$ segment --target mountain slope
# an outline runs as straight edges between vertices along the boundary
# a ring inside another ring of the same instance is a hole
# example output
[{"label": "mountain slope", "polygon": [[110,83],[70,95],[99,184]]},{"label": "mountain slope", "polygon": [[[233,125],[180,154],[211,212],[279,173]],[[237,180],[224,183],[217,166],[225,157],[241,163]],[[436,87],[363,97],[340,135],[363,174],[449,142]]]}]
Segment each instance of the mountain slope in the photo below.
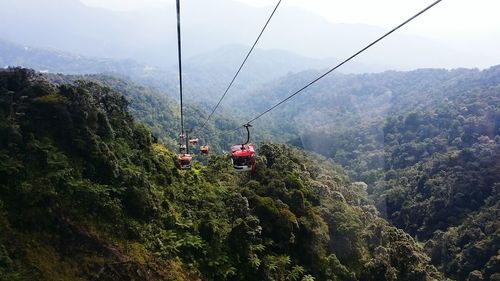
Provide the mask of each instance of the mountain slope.
[{"label": "mountain slope", "polygon": [[19,45],[0,38],[0,65],[5,66],[19,66],[30,67],[41,71],[52,72],[61,72],[69,74],[76,74],[99,73],[113,72],[123,74],[129,74],[136,69],[145,67],[131,61],[120,61],[108,59],[102,59],[86,57],[57,51],[48,49],[28,47]]},{"label": "mountain slope", "polygon": [[[431,69],[408,72],[390,72],[366,75],[350,75],[334,74],[254,124],[257,128],[264,128],[286,137],[301,136],[289,141],[297,146],[320,153],[333,159],[347,169],[352,178],[366,182],[379,210],[396,226],[427,243],[427,250],[433,257],[433,262],[455,280],[466,280],[480,276],[486,280],[496,280],[491,270],[496,263],[500,246],[498,220],[493,218],[498,211],[499,179],[500,102],[498,93],[500,88],[500,67],[496,66],[484,71],[461,69],[451,71]],[[277,81],[276,86],[265,87],[250,98],[255,101],[245,115],[250,116],[265,109],[310,81],[319,74],[312,72],[287,76]]]},{"label": "mountain slope", "polygon": [[91,57],[59,51],[52,49],[29,46],[23,46],[0,38],[0,66],[5,67],[12,66],[32,68],[38,71],[52,73],[79,74],[98,74],[105,73],[129,77],[135,81],[159,88],[165,88],[168,83],[166,71],[153,67],[138,63],[132,60],[122,60]]},{"label": "mountain slope", "polygon": [[[276,127],[285,126],[278,120],[292,120],[288,124],[291,132],[303,132],[303,145],[307,148],[314,149],[323,142],[314,142],[314,138],[321,137],[321,134],[339,131],[343,132],[356,125],[367,127],[375,123],[381,125],[385,119],[407,113],[416,108],[436,108],[451,103],[466,91],[479,91],[483,89],[493,89],[500,83],[499,66],[485,70],[467,69],[446,70],[442,69],[424,69],[407,72],[396,72],[392,71],[377,74],[349,75],[335,73],[328,76],[263,118],[258,124],[265,127],[274,122]],[[252,93],[247,97],[253,101],[239,111],[240,115],[251,117],[267,109],[291,94],[319,76],[322,72],[308,71],[289,75],[267,84]],[[324,150],[327,156],[333,156],[328,148],[316,148]],[[381,127],[375,133],[382,134]],[[382,145],[384,140],[377,139]]]},{"label": "mountain slope", "polygon": [[32,71],[20,69],[0,71],[0,227],[0,279],[8,280],[181,280],[443,280],[416,242],[402,231],[390,226],[380,218],[366,197],[365,185],[358,183],[350,183],[340,169],[324,159],[281,145],[261,145],[258,173],[251,175],[232,174],[227,157],[213,155],[207,168],[195,163],[193,171],[180,171],[175,168],[173,154],[156,142],[148,130],[133,120],[127,109],[127,101],[120,95],[95,83],[82,81],[72,85],[54,85]]},{"label": "mountain slope", "polygon": [[[185,82],[186,98],[205,102],[213,106],[224,92],[238,69],[249,48],[239,45],[230,45],[186,59],[183,66],[183,70],[185,74]],[[290,74],[307,70],[326,69],[338,63],[340,59],[314,59],[283,50],[265,50],[256,48],[252,53],[234,84],[223,105],[229,102],[237,102],[244,98],[263,85]],[[359,63],[354,63],[344,69],[344,73],[361,73],[382,70],[383,66],[364,65]],[[172,67],[171,72],[175,73],[176,69]]]},{"label": "mountain slope", "polygon": [[[177,65],[166,68],[157,68],[136,62],[132,60],[122,60],[90,57],[44,48],[20,45],[0,38],[0,66],[18,66],[32,68],[38,71],[52,73],[77,74],[105,74],[118,76],[124,79],[130,79],[137,83],[158,89],[168,93],[176,93],[178,83]],[[202,102],[212,106],[220,97],[231,80],[249,48],[239,45],[228,45],[184,60],[184,76],[186,99],[198,103]],[[336,59],[321,60],[304,57],[288,51],[255,49],[241,74],[234,84],[234,88],[228,96],[228,100],[237,100],[256,88],[288,74],[311,69],[323,69],[336,63]],[[348,72],[364,72],[382,68],[358,64],[354,64],[344,70]],[[171,96],[177,98],[177,93]]]},{"label": "mountain slope", "polygon": [[[173,150],[178,149],[178,137],[180,130],[179,126],[180,114],[179,101],[170,98],[165,94],[153,88],[145,87],[135,83],[126,78],[107,75],[80,75],[44,74],[45,77],[53,83],[60,85],[78,83],[81,81],[91,81],[102,85],[122,94],[129,101],[129,109],[131,113],[137,120],[146,125],[163,143]],[[240,132],[227,132],[227,128],[236,128],[239,124],[236,120],[223,116],[213,116],[212,122],[208,124],[200,135],[194,136],[200,139],[202,143],[208,143],[214,153],[219,153],[227,149],[230,143],[239,143],[241,136]],[[185,104],[185,125],[186,129],[191,130],[198,129],[201,122],[208,117],[208,108],[198,103],[192,102]],[[258,140],[262,140],[262,136],[268,132],[263,132],[253,135]],[[197,150],[193,150],[193,154],[197,154]]]}]

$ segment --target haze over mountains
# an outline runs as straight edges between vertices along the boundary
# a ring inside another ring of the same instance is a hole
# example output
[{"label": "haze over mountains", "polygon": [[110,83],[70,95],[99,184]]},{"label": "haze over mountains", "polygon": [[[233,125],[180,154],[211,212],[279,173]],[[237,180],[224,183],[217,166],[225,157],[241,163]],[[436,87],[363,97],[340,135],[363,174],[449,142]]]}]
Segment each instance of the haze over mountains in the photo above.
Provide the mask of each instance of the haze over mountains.
[{"label": "haze over mountains", "polygon": [[[89,7],[76,0],[48,0],[44,1],[26,0],[5,0],[0,11],[0,37],[25,45],[46,47],[87,56],[126,59],[133,59],[150,66],[167,68],[175,63],[175,16],[174,9],[159,9],[124,12],[119,12]],[[344,58],[384,32],[385,29],[372,26],[352,24],[333,24],[315,14],[295,8],[284,7],[279,10],[259,46],[264,49],[274,49],[297,53],[301,56],[319,58]],[[269,8],[255,8],[237,2],[226,0],[216,0],[210,1],[194,0],[184,2],[183,14],[184,57],[199,56],[228,45],[249,45],[255,38],[270,12]],[[394,69],[411,69],[425,67],[485,67],[496,64],[494,56],[470,51],[458,45],[407,35],[400,33],[389,39],[356,61],[371,66],[363,70],[367,72]],[[344,68],[345,72],[357,71]],[[245,53],[242,49],[241,57]]]},{"label": "haze over mountains", "polygon": [[[115,59],[87,56],[45,48],[33,47],[14,43],[0,38],[0,66],[4,67],[13,66],[29,67],[42,72],[73,74],[112,74],[116,76],[126,76],[134,81],[170,92],[177,93],[176,87],[178,82],[177,65],[166,68],[153,67],[130,59]],[[213,51],[186,59],[184,63],[184,70],[187,99],[194,99],[208,101],[217,98],[227,85],[228,81],[233,77],[236,67],[240,65],[242,56],[246,53],[248,48],[240,45],[227,45]],[[245,91],[289,74],[311,69],[323,69],[333,64],[338,60],[330,59],[314,59],[305,57],[286,51],[256,49],[252,56],[252,62],[248,63],[244,71],[234,85],[236,91]],[[360,72],[371,67],[354,63],[344,69],[356,72]]]},{"label": "haze over mountains", "polygon": [[110,72],[118,74],[131,74],[139,68],[144,71],[146,67],[132,60],[120,60],[92,57],[84,56],[67,52],[58,51],[53,49],[32,47],[20,45],[0,38],[0,66],[4,67],[11,66],[21,66],[30,67],[42,72],[61,72],[69,74],[105,73]]}]

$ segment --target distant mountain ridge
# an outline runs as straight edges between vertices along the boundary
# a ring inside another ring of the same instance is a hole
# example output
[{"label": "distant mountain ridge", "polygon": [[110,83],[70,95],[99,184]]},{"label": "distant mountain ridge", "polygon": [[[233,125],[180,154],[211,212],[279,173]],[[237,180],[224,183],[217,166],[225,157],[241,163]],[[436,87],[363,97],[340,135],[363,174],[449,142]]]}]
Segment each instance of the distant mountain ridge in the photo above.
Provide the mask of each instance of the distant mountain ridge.
[{"label": "distant mountain ridge", "polygon": [[[250,95],[257,89],[288,75],[310,70],[325,70],[335,65],[341,60],[336,58],[322,59],[314,59],[291,52],[282,50],[269,50],[255,49],[236,80],[224,103],[237,102],[242,98]],[[227,45],[209,52],[189,58],[185,62],[183,68],[185,76],[184,85],[187,98],[201,100],[213,106],[226,89],[248,51],[248,47],[240,45]],[[342,73],[361,73],[373,71],[381,71],[383,66],[366,65],[359,63],[353,63],[343,68]],[[171,68],[171,72],[175,73],[177,69]]]},{"label": "distant mountain ridge", "polygon": [[[125,76],[136,82],[172,93],[177,93],[178,82],[177,65],[173,65],[167,68],[159,68],[128,59],[124,60],[92,57],[60,51],[53,49],[22,45],[0,38],[0,66],[4,67],[13,66],[19,66],[32,68],[42,72],[70,74],[111,74],[117,76]],[[186,98],[190,100],[200,101],[212,105],[221,95],[238,68],[248,51],[247,47],[240,45],[227,45],[209,52],[185,59],[183,65],[185,82]],[[280,50],[268,50],[256,49],[235,83],[234,88],[228,98],[233,100],[262,85],[289,74],[311,69],[325,69],[336,63],[339,59],[314,59],[301,56],[291,52]],[[348,72],[361,72],[371,70],[382,69],[382,67],[362,65],[357,63],[353,63],[344,69]]]},{"label": "distant mountain ridge", "polygon": [[[171,6],[167,8],[128,12],[117,12],[85,6],[77,0],[49,0],[45,1],[31,0],[3,1],[0,13],[0,37],[27,45],[45,46],[73,53],[97,57],[128,58],[158,67],[168,67],[176,62],[175,27],[175,11]],[[321,58],[333,57],[345,58],[385,32],[385,28],[355,24],[333,24],[315,14],[295,8],[283,7],[278,12],[257,47],[265,49],[282,49],[306,56]],[[194,0],[183,3],[183,47],[185,56],[190,57],[205,53],[229,44],[248,45],[254,41],[262,25],[270,14],[269,8],[257,8],[228,0]],[[389,69],[405,70],[426,67],[488,66],[497,63],[494,56],[489,57],[484,53],[475,53],[463,48],[444,42],[397,33],[359,58],[357,62],[369,65],[382,65]]]},{"label": "distant mountain ridge", "polygon": [[154,70],[154,68],[142,65],[132,60],[121,60],[92,57],[74,54],[53,49],[36,47],[23,45],[8,41],[0,38],[0,65],[4,67],[13,66],[21,66],[30,67],[39,71],[46,72],[60,72],[68,74],[105,73],[112,72],[122,74],[129,74],[133,71],[138,69],[145,70],[149,68]]}]

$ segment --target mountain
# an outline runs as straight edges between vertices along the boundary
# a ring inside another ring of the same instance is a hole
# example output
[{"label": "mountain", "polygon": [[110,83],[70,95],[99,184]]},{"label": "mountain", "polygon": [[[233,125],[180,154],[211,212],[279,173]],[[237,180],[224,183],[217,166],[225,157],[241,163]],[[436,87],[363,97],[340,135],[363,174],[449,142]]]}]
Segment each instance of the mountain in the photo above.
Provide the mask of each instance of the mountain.
[{"label": "mountain", "polygon": [[[477,88],[500,84],[499,65],[482,71],[475,69],[457,69],[453,70],[437,69],[423,69],[407,72],[390,71],[376,74],[342,74],[337,72],[330,74],[263,118],[259,124],[265,126],[282,119],[290,120],[287,124],[297,132],[304,132],[304,136],[315,131],[319,134],[323,131],[333,131],[346,128],[355,125],[368,125],[395,115],[406,113],[416,108],[433,107],[454,98],[457,94],[467,90],[471,91]],[[238,115],[243,115],[248,119],[265,110],[282,100],[320,76],[323,72],[313,71],[307,71],[299,73],[291,74],[263,85],[260,89],[256,89],[247,97],[254,101],[238,111]]]},{"label": "mountain", "polygon": [[[434,264],[454,280],[472,280],[477,277],[486,280],[498,280],[495,270],[498,266],[498,251],[500,244],[500,229],[498,223],[500,171],[500,98],[500,65],[482,71],[475,69],[424,69],[408,72],[388,72],[376,74],[350,75],[335,73],[253,124],[255,130],[268,130],[294,145],[323,155],[342,165],[353,179],[368,183],[368,192],[382,214],[394,225],[422,241]],[[247,121],[321,74],[311,71],[287,76],[255,92],[248,98],[254,101],[238,111]]]},{"label": "mountain", "polygon": [[[180,113],[179,102],[168,95],[153,88],[143,86],[123,77],[119,77],[99,74],[89,75],[78,75],[44,74],[44,78],[57,85],[78,85],[83,81],[96,83],[118,92],[126,98],[128,102],[128,107],[132,116],[149,128],[157,138],[171,150],[175,150],[179,147],[177,141],[180,130],[179,125]],[[207,125],[203,133],[196,136],[201,139],[202,144],[208,142],[212,151],[216,154],[228,149],[229,144],[239,142],[241,137],[239,132],[225,132],[228,127],[236,128],[239,124],[236,120],[223,116],[214,116],[212,123]],[[193,130],[201,125],[200,122],[208,117],[208,109],[204,106],[198,103],[189,103],[184,106],[185,118],[185,127],[189,130]],[[256,133],[254,137],[261,141],[265,133]],[[192,154],[197,154],[196,149]],[[201,161],[204,158],[197,158]]]},{"label": "mountain", "polygon": [[[55,83],[72,83],[78,80],[93,80],[120,92],[130,100],[133,115],[147,125],[172,148],[177,134],[173,129],[178,125],[176,119],[168,118],[178,111],[178,80],[176,67],[163,70],[157,69],[131,61],[87,57],[43,48],[27,47],[4,40],[0,40],[0,63],[6,65],[29,67],[44,72],[49,79]],[[187,60],[184,64],[184,74],[185,98],[188,102],[186,110],[187,128],[197,128],[220,96],[232,77],[247,49],[241,46],[231,45]],[[257,49],[252,55],[253,61],[247,64],[244,72],[237,80],[233,89],[227,97],[227,101],[238,101],[240,97],[266,83],[294,71],[325,66],[329,61],[317,60],[282,51],[269,51]],[[229,119],[223,114],[218,113],[203,133],[203,137],[210,138],[214,151],[222,151],[227,144],[240,141],[237,133],[221,133],[220,128],[211,124],[235,127],[239,125],[238,118]],[[271,134],[258,132],[253,136],[258,140],[278,140]],[[271,74],[264,72],[269,69],[274,69]],[[224,104],[219,113],[226,111]]]},{"label": "mountain", "polygon": [[[500,81],[499,66],[483,71],[467,69],[448,70],[426,69],[409,72],[389,72],[378,74],[353,75],[335,74],[255,124],[252,130],[253,140],[272,139],[322,154],[347,168],[350,178],[368,183],[366,190],[381,214],[397,227],[406,231],[423,243],[432,263],[454,280],[466,280],[480,276],[484,280],[496,280],[495,272],[500,231],[497,224],[498,209],[499,159],[500,122],[498,92]],[[110,77],[85,76],[78,78],[99,81],[126,95],[131,101],[131,110],[138,119],[146,123],[159,135],[175,138],[175,130],[169,134],[169,128],[175,127],[177,117],[169,118],[165,113],[175,114],[176,109],[164,110],[159,94],[150,94],[139,86]],[[286,76],[248,97],[256,102],[238,110],[239,115],[248,116],[264,109],[286,95],[292,86],[299,86],[317,75],[314,71]],[[239,123],[227,118],[226,122],[216,119],[207,129],[218,151],[222,151],[227,144],[238,142],[238,134],[225,135],[227,127],[232,128]],[[198,120],[192,118],[194,111],[200,116],[206,116],[206,110],[191,108],[187,123],[196,126]],[[287,163],[280,167],[285,170],[290,163],[285,159],[279,160]]]},{"label": "mountain", "polygon": [[4,67],[13,66],[19,66],[31,68],[46,73],[85,74],[106,74],[118,76],[131,79],[139,83],[152,86],[161,89],[166,88],[168,83],[173,83],[175,76],[174,74],[167,75],[167,71],[154,67],[139,63],[130,59],[125,60],[91,57],[60,51],[53,49],[29,46],[25,46],[5,40],[0,38],[0,66]]},{"label": "mountain", "polygon": [[350,182],[343,171],[328,160],[284,145],[261,144],[258,161],[259,169],[254,175],[234,174],[227,158],[220,155],[211,156],[207,167],[196,163],[191,171],[179,171],[175,166],[175,155],[156,141],[148,129],[134,120],[127,108],[127,100],[117,92],[91,81],[82,81],[71,84],[54,84],[32,71],[24,69],[0,70],[0,248],[0,279],[5,280],[143,280],[147,281],[178,280],[445,280],[413,238],[380,218],[366,194],[366,184]]},{"label": "mountain", "polygon": [[[188,100],[202,101],[213,106],[222,95],[237,71],[249,49],[240,45],[228,45],[212,51],[186,59],[183,65],[185,93]],[[338,63],[339,59],[314,59],[302,56],[288,51],[255,49],[234,84],[225,102],[232,101],[237,102],[243,97],[262,86],[290,74],[315,69],[324,69],[329,68]],[[382,67],[371,66],[355,63],[342,70],[347,73],[351,72],[358,73],[377,69],[381,71]],[[173,76],[177,69],[173,66],[170,70]],[[171,87],[172,92],[176,89]]]},{"label": "mountain", "polygon": [[143,65],[131,60],[120,60],[90,57],[59,51],[52,49],[27,46],[23,46],[6,40],[0,39],[0,65],[5,67],[12,66],[21,66],[33,68],[43,72],[73,74],[111,73],[126,75],[132,75],[137,78],[143,76],[148,72],[152,73],[159,70]]},{"label": "mountain", "polygon": [[[85,6],[77,0],[46,0],[42,2],[34,0],[7,0],[2,2],[0,13],[0,37],[25,45],[46,47],[87,56],[126,59],[131,59],[156,67],[168,67],[176,62],[175,10],[173,7],[127,12],[117,12]],[[386,31],[382,28],[364,25],[348,24],[333,24],[315,14],[295,8],[282,7],[273,20],[258,47],[265,49],[278,49],[296,53],[302,56],[320,58],[346,58]],[[215,0],[211,1],[195,0],[184,3],[183,10],[183,48],[185,57],[193,57],[228,45],[235,44],[247,46],[254,41],[270,12],[269,8],[256,8],[228,0]],[[367,65],[387,66],[383,69],[410,69],[426,67],[445,67],[475,66],[486,67],[499,62],[496,57],[485,52],[473,52],[461,44],[452,44],[435,39],[422,38],[398,33],[359,58],[357,62]]]},{"label": "mountain", "polygon": [[[20,45],[0,38],[0,65],[6,66],[19,66],[32,68],[42,72],[72,74],[105,74],[132,80],[137,83],[158,89],[167,93],[170,97],[177,98],[178,93],[178,82],[177,65],[166,68],[157,68],[136,62],[132,60],[124,60],[89,57],[81,55],[63,52],[51,49]],[[196,103],[204,103],[212,107],[222,94],[238,68],[249,49],[239,45],[228,45],[215,50],[186,59],[183,64],[184,81],[186,100]],[[238,100],[240,96],[252,91],[263,84],[268,83],[289,74],[311,69],[323,69],[331,66],[339,61],[335,59],[315,59],[303,57],[294,53],[280,50],[269,50],[255,49],[251,57],[238,78],[235,82],[233,91],[227,96],[229,100]],[[358,64],[355,63],[343,69],[348,72],[361,72],[369,69],[373,70],[377,67]]]}]

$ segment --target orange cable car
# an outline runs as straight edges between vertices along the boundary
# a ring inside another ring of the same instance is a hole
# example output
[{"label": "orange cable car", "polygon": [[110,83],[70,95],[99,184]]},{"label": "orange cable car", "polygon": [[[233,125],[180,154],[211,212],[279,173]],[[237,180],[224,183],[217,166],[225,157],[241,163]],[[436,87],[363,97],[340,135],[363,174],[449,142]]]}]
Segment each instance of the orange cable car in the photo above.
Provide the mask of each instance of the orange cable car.
[{"label": "orange cable car", "polygon": [[189,153],[189,148],[187,144],[186,139],[187,136],[182,132],[179,137],[180,139],[179,149],[179,153],[177,156],[177,161],[178,167],[182,170],[186,170],[191,169],[192,165],[192,157]]},{"label": "orange cable car", "polygon": [[235,145],[231,147],[231,159],[234,170],[239,172],[256,171],[256,163],[254,145],[252,144],[245,144],[243,145]]},{"label": "orange cable car", "polygon": [[204,145],[200,147],[200,150],[201,154],[208,155],[209,153],[209,147],[208,145]]},{"label": "orange cable car", "polygon": [[179,168],[182,170],[186,170],[191,169],[192,165],[192,156],[189,154],[178,154],[178,157],[177,157]]},{"label": "orange cable car", "polygon": [[249,144],[250,138],[250,132],[249,128],[252,125],[248,124],[244,126],[247,131],[247,140],[244,144],[240,145],[233,145],[231,148],[231,160],[234,170],[239,172],[256,171],[256,162],[254,146],[253,144]]}]

